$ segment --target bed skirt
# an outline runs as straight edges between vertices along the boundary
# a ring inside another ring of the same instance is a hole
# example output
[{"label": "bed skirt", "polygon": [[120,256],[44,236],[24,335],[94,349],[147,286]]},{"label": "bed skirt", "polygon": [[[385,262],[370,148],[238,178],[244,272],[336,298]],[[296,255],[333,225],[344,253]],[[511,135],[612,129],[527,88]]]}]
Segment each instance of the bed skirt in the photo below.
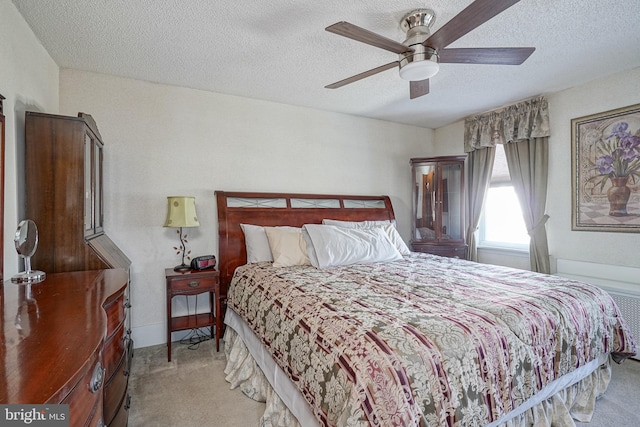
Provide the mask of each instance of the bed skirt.
[{"label": "bed skirt", "polygon": [[[240,388],[245,395],[254,400],[267,403],[260,425],[264,427],[306,427],[319,425],[311,409],[291,381],[278,367],[270,356],[261,346],[259,340],[237,315],[231,310],[227,310],[225,321],[227,325],[223,339],[226,358],[225,378],[230,384],[231,389]],[[611,378],[611,366],[610,357],[604,356],[573,372],[552,382],[537,395],[507,415],[486,427],[528,427],[575,426],[574,419],[581,422],[589,422],[593,414],[596,399],[605,393]]]}]

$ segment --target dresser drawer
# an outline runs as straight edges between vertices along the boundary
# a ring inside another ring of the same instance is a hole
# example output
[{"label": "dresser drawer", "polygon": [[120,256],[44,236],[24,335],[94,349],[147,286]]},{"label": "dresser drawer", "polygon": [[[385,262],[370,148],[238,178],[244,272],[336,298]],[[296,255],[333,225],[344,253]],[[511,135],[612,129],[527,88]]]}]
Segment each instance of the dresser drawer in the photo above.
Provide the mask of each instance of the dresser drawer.
[{"label": "dresser drawer", "polygon": [[454,258],[466,259],[467,253],[467,244],[455,245],[442,245],[432,244],[416,243],[412,243],[412,250],[416,252],[430,253],[431,254],[447,257]]},{"label": "dresser drawer", "polygon": [[117,412],[107,427],[123,427],[127,426],[128,416],[128,412],[130,405],[130,396],[126,396],[126,397],[122,402]]},{"label": "dresser drawer", "polygon": [[123,401],[126,397],[129,378],[125,370],[127,367],[127,362],[125,357],[123,357],[114,374],[105,385],[103,409],[104,415],[104,421],[106,425],[110,425],[112,420],[120,408]]},{"label": "dresser drawer", "polygon": [[114,299],[109,302],[103,306],[107,317],[107,331],[106,335],[108,341],[114,333],[124,322],[126,314],[125,313],[125,295],[123,291]]},{"label": "dresser drawer", "polygon": [[103,352],[104,366],[106,371],[105,378],[107,382],[115,372],[123,357],[125,357],[125,352],[126,340],[124,332],[124,324],[121,324],[112,337],[105,342],[105,346]]},{"label": "dresser drawer", "polygon": [[95,353],[86,365],[87,367],[81,379],[67,396],[63,399],[61,403],[69,405],[70,426],[91,424],[102,417],[102,398],[102,388],[104,384],[104,370],[100,361],[99,353]]},{"label": "dresser drawer", "polygon": [[192,277],[192,278],[179,279],[175,279],[171,281],[171,286],[173,293],[196,293],[200,290],[209,290],[213,289],[217,282],[217,278],[209,277],[196,278]]}]

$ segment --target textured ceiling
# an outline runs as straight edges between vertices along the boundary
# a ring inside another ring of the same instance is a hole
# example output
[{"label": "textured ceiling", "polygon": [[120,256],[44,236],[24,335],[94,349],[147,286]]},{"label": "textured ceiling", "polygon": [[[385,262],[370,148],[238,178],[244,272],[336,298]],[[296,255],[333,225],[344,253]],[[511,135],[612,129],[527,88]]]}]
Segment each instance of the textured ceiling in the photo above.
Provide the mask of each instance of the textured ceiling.
[{"label": "textured ceiling", "polygon": [[393,53],[326,32],[324,28],[342,19],[398,41],[405,40],[399,22],[405,13],[419,7],[429,7],[437,13],[432,33],[470,4],[471,0],[431,0],[427,3],[404,0],[303,0],[264,0],[259,2],[238,0],[12,0],[45,48],[60,67],[77,69],[344,113],[437,129],[465,117],[533,96],[558,91],[624,70],[640,67],[639,0],[604,1],[598,0],[523,0],[453,43],[448,47],[535,47],[537,51],[521,66],[442,64],[439,73],[430,80],[430,94],[410,101],[408,86],[393,69],[338,89],[324,89],[325,85],[397,59]]}]

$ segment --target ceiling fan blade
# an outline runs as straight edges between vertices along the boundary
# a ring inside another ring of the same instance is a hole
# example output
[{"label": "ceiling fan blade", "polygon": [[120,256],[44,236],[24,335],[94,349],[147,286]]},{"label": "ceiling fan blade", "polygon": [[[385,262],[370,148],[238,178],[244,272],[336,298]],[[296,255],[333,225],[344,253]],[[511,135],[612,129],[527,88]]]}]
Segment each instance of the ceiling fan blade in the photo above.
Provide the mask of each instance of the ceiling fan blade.
[{"label": "ceiling fan blade", "polygon": [[438,52],[439,63],[456,63],[479,64],[514,65],[521,65],[536,49],[532,47],[524,47],[520,48],[461,48],[443,49]]},{"label": "ceiling fan blade", "polygon": [[437,50],[444,48],[466,34],[520,1],[521,0],[476,0],[466,8],[440,28],[422,43],[426,46],[431,47]]},{"label": "ceiling fan blade", "polygon": [[420,97],[429,93],[429,81],[430,80],[426,79],[421,81],[410,81],[410,99],[414,99]]},{"label": "ceiling fan blade", "polygon": [[345,21],[341,21],[326,28],[327,31],[364,43],[390,51],[399,54],[414,50],[394,40],[385,37]]},{"label": "ceiling fan blade", "polygon": [[381,72],[397,66],[399,65],[399,61],[395,61],[375,68],[358,74],[331,84],[324,87],[330,89],[335,89],[354,82]]}]

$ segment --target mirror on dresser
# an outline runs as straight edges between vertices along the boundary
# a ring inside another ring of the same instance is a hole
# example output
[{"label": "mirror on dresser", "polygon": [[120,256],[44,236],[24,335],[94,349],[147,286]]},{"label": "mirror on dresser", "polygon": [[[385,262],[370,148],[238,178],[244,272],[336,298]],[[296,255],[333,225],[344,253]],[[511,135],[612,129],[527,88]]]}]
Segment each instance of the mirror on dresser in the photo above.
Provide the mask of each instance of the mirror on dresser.
[{"label": "mirror on dresser", "polygon": [[34,221],[28,219],[20,221],[14,239],[15,248],[20,257],[24,259],[25,271],[14,275],[11,279],[12,283],[23,284],[39,283],[46,278],[46,274],[40,270],[31,270],[31,258],[37,249],[38,243],[38,234],[37,227]]}]

